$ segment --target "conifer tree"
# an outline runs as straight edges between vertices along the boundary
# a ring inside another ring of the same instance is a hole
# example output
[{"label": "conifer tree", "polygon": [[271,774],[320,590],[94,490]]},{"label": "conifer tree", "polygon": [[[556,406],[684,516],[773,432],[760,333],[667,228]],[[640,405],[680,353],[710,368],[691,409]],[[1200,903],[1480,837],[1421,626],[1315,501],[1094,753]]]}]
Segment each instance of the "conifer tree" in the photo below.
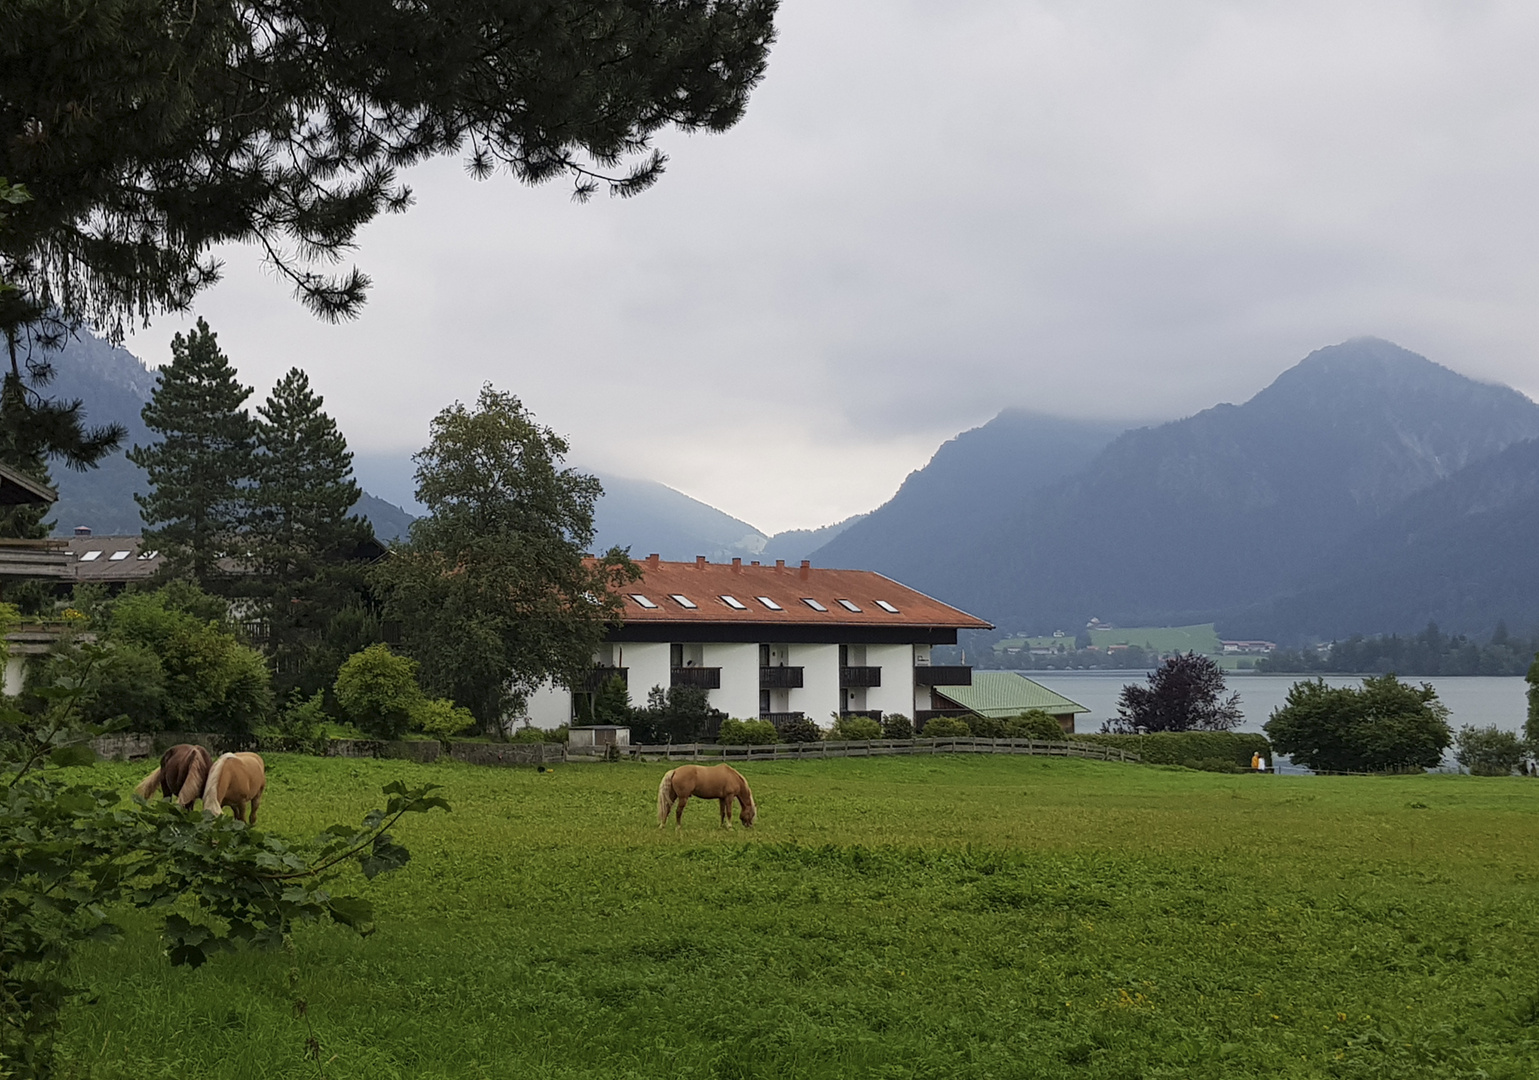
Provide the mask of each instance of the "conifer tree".
[{"label": "conifer tree", "polygon": [[141,414],[148,428],[162,437],[147,447],[135,446],[127,457],[146,470],[152,491],[135,495],[145,522],[144,547],[161,551],[172,573],[188,575],[210,592],[223,577],[217,560],[235,550],[247,516],[247,503],[254,462],[254,424],[244,405],[252,390],[241,385],[206,322],[200,318],[194,331],[185,337],[178,333],[172,341],[173,362],[161,370],[155,391]]},{"label": "conifer tree", "polygon": [[307,695],[330,684],[347,653],[331,648],[333,623],[345,611],[367,606],[366,587],[361,569],[350,559],[355,548],[372,535],[368,524],[350,512],[362,492],[352,476],[352,455],[334,420],[322,410],[324,399],[312,392],[306,373],[296,368],[288,372],[257,411],[256,435],[257,451],[246,541],[252,564],[250,591],[263,609],[268,631],[267,649],[276,669],[280,692],[296,688]]}]

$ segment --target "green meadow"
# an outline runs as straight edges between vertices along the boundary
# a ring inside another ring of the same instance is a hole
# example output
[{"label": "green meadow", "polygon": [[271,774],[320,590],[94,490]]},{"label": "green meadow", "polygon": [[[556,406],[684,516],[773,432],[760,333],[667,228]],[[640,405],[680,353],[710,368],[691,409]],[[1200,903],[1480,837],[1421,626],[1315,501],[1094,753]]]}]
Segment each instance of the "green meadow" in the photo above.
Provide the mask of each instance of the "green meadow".
[{"label": "green meadow", "polygon": [[[288,951],[224,954],[196,970],[170,968],[148,918],[130,912],[126,937],[85,951],[72,977],[86,990],[69,1012],[66,1042],[74,1075],[103,1078],[760,1077],[1386,1077],[1531,1077],[1539,1074],[1539,783],[1442,775],[1388,779],[1234,776],[1072,760],[984,756],[813,761],[744,766],[762,807],[757,829],[720,831],[714,803],[691,803],[682,836],[654,825],[660,764],[567,765],[550,771],[273,756],[261,828],[302,836],[361,815],[389,779],[442,784],[455,810],[411,819],[399,835],[414,855],[406,869],[358,886],[379,908],[378,932],[364,940],[339,927],[301,927]],[[113,763],[97,773],[126,787],[147,768]],[[305,1056],[312,1031],[321,1057]]]}]

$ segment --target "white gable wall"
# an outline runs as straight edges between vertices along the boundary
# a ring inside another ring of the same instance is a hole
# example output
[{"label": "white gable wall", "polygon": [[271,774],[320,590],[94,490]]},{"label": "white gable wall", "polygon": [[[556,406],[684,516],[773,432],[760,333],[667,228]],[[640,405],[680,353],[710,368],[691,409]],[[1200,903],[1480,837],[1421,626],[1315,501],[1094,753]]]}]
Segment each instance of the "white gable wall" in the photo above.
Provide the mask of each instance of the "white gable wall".
[{"label": "white gable wall", "polygon": [[707,644],[703,651],[704,667],[721,667],[721,688],[709,691],[710,705],[737,719],[755,719],[759,714],[759,646],[755,643]]}]

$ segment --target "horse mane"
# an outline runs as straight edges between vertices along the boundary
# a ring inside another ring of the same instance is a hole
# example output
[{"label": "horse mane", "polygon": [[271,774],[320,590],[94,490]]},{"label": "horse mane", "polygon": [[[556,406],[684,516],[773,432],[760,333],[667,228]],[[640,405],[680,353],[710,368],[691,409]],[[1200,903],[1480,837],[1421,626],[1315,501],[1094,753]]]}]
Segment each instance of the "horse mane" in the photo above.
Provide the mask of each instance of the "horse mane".
[{"label": "horse mane", "polygon": [[748,818],[744,825],[751,826],[757,815],[757,808],[753,795],[746,779],[734,769],[740,783],[740,790],[738,797],[740,808],[740,819],[742,815],[742,809],[746,809],[748,813]]},{"label": "horse mane", "polygon": [[209,771],[203,792],[204,811],[219,815],[221,811],[219,786],[223,769],[227,761],[234,757],[233,753],[225,753],[215,760]]}]

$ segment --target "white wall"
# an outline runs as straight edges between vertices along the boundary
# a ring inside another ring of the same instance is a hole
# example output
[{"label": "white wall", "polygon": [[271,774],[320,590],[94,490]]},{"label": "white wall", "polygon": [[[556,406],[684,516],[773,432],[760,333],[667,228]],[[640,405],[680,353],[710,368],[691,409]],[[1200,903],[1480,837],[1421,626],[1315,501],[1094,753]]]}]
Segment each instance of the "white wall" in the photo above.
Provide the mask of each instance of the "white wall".
[{"label": "white wall", "polygon": [[572,714],[572,696],[570,691],[547,680],[530,696],[526,705],[526,717],[534,727],[552,729],[571,722]]},{"label": "white wall", "polygon": [[670,643],[624,643],[616,646],[616,665],[628,668],[627,681],[632,707],[646,707],[648,692],[655,686],[661,686],[666,692],[671,682]]},{"label": "white wall", "polygon": [[25,657],[19,656],[11,656],[6,659],[3,675],[3,692],[8,695],[19,695],[23,689]]},{"label": "white wall", "polygon": [[721,667],[721,688],[708,691],[711,706],[739,719],[753,719],[758,716],[759,700],[759,647],[757,643],[707,644],[703,652],[703,667]]},{"label": "white wall", "polygon": [[837,644],[793,644],[790,648],[790,666],[803,666],[803,687],[789,692],[789,711],[804,713],[809,719],[825,728],[832,724],[830,713],[840,709],[841,694],[839,683],[839,650]]},{"label": "white wall", "polygon": [[881,667],[881,686],[866,689],[865,707],[870,710],[880,710],[884,713],[901,713],[912,718],[914,702],[913,659],[913,645],[866,645],[866,665]]}]

